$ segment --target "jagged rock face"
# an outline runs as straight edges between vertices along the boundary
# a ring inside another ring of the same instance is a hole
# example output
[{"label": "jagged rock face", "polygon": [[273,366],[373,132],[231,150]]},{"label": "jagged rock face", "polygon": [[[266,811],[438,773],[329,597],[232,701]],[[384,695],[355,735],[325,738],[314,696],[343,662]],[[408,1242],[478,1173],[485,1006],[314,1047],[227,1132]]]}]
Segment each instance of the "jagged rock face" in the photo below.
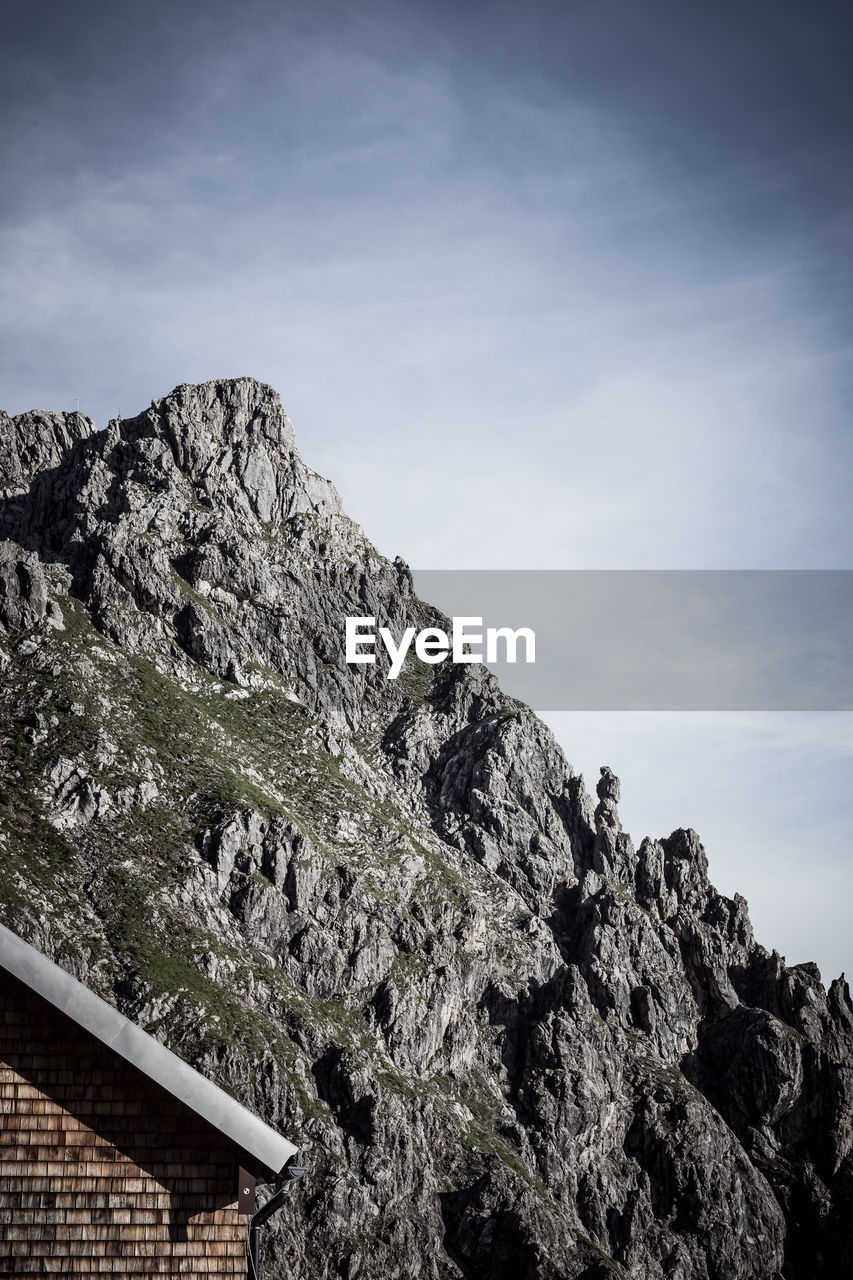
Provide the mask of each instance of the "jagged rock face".
[{"label": "jagged rock face", "polygon": [[26,493],[31,481],[38,473],[58,468],[74,445],[96,433],[95,423],[78,413],[72,414],[31,412],[12,420],[5,412],[0,411],[0,488],[8,494]]},{"label": "jagged rock face", "polygon": [[595,804],[545,727],[480,668],[425,667],[412,655],[395,683],[379,665],[348,667],[343,659],[343,617],[374,614],[394,630],[440,622],[440,615],[415,597],[406,565],[385,561],[344,513],[335,490],[303,464],[277,397],[269,388],[246,379],[180,388],[142,414],[99,431],[78,415],[29,414],[0,420],[0,653],[2,698],[1,917],[301,1144],[311,1174],[270,1237],[266,1271],[271,1277],[568,1278],[608,1276],[803,1280],[848,1274],[853,1254],[853,1008],[843,979],[825,991],[813,966],[790,968],[754,942],[745,902],[715,893],[697,834],[685,830],[635,847],[618,820],[619,779],[603,766]]}]

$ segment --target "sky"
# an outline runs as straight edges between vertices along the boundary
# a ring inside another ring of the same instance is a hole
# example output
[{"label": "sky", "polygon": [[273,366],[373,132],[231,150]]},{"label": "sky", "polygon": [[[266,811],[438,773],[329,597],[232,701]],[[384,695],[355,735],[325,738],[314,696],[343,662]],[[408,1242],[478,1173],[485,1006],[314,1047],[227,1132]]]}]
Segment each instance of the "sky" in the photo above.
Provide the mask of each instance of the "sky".
[{"label": "sky", "polygon": [[[0,136],[0,404],[10,412],[79,407],[98,422],[135,413],[179,383],[250,374],[278,388],[307,462],[337,484],[347,507],[382,551],[423,569],[821,569],[851,567],[850,337],[853,308],[853,9],[835,0],[809,7],[796,0],[473,2],[278,2],[33,0],[5,5],[0,65],[5,100]],[[840,904],[852,898],[849,716],[551,716],[569,758],[593,780],[604,761],[619,772],[634,837],[687,823],[701,832],[719,888],[747,893],[761,940],[795,961],[816,958],[826,978],[853,967],[853,949]]]}]

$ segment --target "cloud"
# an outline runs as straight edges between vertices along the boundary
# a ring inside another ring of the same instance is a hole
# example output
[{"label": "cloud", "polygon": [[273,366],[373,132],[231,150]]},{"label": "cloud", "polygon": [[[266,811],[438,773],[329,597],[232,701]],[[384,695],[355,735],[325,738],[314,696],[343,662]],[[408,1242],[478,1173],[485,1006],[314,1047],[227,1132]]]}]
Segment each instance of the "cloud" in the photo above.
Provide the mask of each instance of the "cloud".
[{"label": "cloud", "polygon": [[[485,85],[472,118],[444,75],[390,73],[364,56],[324,47],[302,66],[279,106],[302,120],[241,155],[238,132],[189,141],[180,131],[169,151],[105,178],[78,174],[63,203],[6,230],[4,241],[7,384],[15,410],[26,406],[36,372],[88,400],[98,417],[139,407],[178,381],[251,371],[281,388],[314,466],[330,471],[381,546],[419,561],[504,566],[818,563],[830,554],[817,527],[841,480],[824,465],[840,422],[840,406],[826,400],[840,361],[815,317],[803,312],[797,273],[787,261],[751,261],[666,209],[666,194],[614,126],[569,103],[548,108],[503,101],[497,86]],[[469,137],[491,113],[514,167],[496,144],[477,153]],[[217,99],[238,93],[242,63],[216,90]]]}]

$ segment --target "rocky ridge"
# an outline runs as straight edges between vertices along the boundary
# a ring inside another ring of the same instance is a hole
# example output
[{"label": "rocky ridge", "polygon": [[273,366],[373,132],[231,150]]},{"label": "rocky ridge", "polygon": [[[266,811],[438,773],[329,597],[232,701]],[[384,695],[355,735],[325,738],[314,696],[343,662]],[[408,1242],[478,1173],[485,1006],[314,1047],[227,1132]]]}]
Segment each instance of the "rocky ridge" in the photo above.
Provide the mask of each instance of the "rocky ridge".
[{"label": "rocky ridge", "polygon": [[395,684],[377,667],[345,665],[341,635],[346,614],[376,614],[397,633],[441,618],[415,596],[406,564],[384,560],[345,513],[335,489],[303,463],[276,393],[249,378],[178,388],[142,414],[100,430],[79,414],[0,415],[0,663],[4,728],[0,756],[0,917],[301,1144],[311,1177],[275,1231],[266,1268],[270,1276],[589,1280],[607,1276],[802,1280],[848,1273],[853,1255],[853,1007],[843,978],[825,990],[814,965],[789,966],[754,941],[745,902],[714,891],[699,836],[687,830],[634,846],[618,820],[619,780],[604,766],[593,801],[546,728],[480,668],[425,667],[411,654]]}]

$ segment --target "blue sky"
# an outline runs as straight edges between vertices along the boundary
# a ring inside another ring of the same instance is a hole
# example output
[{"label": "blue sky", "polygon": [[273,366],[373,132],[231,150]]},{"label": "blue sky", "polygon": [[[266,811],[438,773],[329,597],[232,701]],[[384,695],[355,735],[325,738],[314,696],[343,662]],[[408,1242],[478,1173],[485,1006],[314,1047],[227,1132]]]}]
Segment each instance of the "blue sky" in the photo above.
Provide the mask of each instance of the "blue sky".
[{"label": "blue sky", "polygon": [[[1,61],[5,101],[0,153],[0,399],[7,410],[80,406],[98,421],[135,412],[179,382],[251,373],[279,388],[308,462],[335,480],[349,509],[383,551],[425,568],[849,568],[851,538],[850,381],[853,91],[849,87],[853,10],[839,3],[810,7],[784,0],[685,5],[674,0],[571,0],[558,4],[327,3],[47,3],[7,6]],[[711,722],[613,722],[560,727],[569,758],[583,763],[602,750],[630,793],[642,778],[642,821],[659,832],[688,820],[706,837],[713,874],[736,845],[745,878],[774,905],[760,936],[796,961],[814,955],[830,975],[853,960],[830,906],[850,884],[849,824],[840,779],[849,779],[849,731],[836,719],[825,733],[831,768],[803,720],[729,723],[724,742]],[[803,913],[802,885],[781,894],[778,864],[808,849],[808,883],[824,885],[823,905]],[[756,773],[759,756],[763,802],[748,801],[731,779]],[[698,817],[713,792],[716,851]]]}]

